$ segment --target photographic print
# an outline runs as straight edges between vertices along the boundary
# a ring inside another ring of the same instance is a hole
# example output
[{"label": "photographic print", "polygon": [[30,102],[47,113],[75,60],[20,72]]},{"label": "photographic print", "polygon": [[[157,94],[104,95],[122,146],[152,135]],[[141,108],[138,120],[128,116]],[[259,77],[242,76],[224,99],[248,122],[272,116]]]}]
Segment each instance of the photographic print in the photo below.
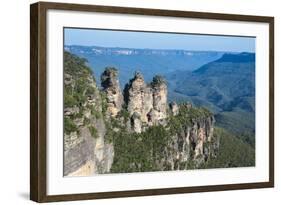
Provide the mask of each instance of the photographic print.
[{"label": "photographic print", "polygon": [[141,31],[110,30],[89,28],[78,28],[64,27],[64,73],[63,77],[64,103],[63,117],[64,121],[64,157],[63,168],[64,176],[90,176],[98,174],[110,174],[144,172],[244,167],[255,167],[255,56],[256,38],[252,36],[237,36],[155,32]]},{"label": "photographic print", "polygon": [[274,187],[274,17],[172,10],[166,10],[79,4],[39,2],[30,5],[30,199],[37,202],[48,202],[156,195],[246,189]]}]

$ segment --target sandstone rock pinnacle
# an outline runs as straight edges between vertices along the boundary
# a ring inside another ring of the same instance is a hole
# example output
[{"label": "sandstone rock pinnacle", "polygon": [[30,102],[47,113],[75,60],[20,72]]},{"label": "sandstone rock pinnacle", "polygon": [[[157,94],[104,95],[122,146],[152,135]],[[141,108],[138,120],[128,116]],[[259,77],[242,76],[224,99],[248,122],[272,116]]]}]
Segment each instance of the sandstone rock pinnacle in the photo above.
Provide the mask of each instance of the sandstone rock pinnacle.
[{"label": "sandstone rock pinnacle", "polygon": [[103,88],[104,93],[105,92],[107,104],[107,111],[109,115],[115,117],[117,114],[122,108],[123,102],[124,102],[122,93],[120,88],[117,69],[116,69],[112,67],[107,67],[101,76],[101,84]]},{"label": "sandstone rock pinnacle", "polygon": [[[128,111],[131,117],[137,113],[139,117],[136,124],[140,124],[139,119],[142,124],[149,126],[156,125],[163,122],[167,116],[167,87],[164,79],[159,76],[155,76],[150,84],[146,84],[145,80],[140,72],[136,72],[134,78],[130,80],[130,81],[126,86],[124,93]],[[133,130],[136,131],[136,127],[132,126]],[[136,121],[135,117],[133,121]],[[139,133],[139,125],[138,128]]]}]

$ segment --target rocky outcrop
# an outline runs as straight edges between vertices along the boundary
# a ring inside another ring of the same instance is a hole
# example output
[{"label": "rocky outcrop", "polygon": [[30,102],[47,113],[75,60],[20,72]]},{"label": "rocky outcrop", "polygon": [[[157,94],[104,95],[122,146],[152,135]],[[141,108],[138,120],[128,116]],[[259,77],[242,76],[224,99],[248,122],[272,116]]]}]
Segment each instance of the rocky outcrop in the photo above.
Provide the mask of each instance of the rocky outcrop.
[{"label": "rocky outcrop", "polygon": [[155,125],[162,124],[165,120],[167,117],[167,108],[168,110],[167,101],[167,96],[168,92],[167,91],[167,87],[166,82],[163,77],[159,76],[155,76],[152,81],[151,83],[153,100],[153,107],[152,112],[154,112],[150,120],[151,124],[149,125]]},{"label": "rocky outcrop", "polygon": [[[176,126],[176,122],[185,118],[184,114],[180,113],[175,115],[171,112],[174,117],[168,124],[166,127],[169,131],[170,136],[166,146],[162,153],[161,152],[161,157],[154,162],[156,167],[154,169],[163,171],[168,170],[181,170],[192,169],[197,168],[201,166],[209,160],[216,157],[217,152],[219,145],[219,139],[214,136],[214,126],[215,120],[213,116],[211,115],[205,117],[195,118],[192,119],[189,124],[183,124],[174,128],[173,131],[171,126]],[[182,104],[178,111],[186,109]],[[177,106],[173,102],[173,107]]]},{"label": "rocky outcrop", "polygon": [[130,80],[130,81],[126,86],[124,91],[126,106],[127,104],[127,110],[131,116],[132,130],[136,132],[144,131],[147,126],[157,125],[164,122],[167,117],[167,86],[165,82],[162,77],[158,76],[154,77],[152,82],[150,84],[146,84],[144,79],[141,73],[136,72],[134,78]]},{"label": "rocky outcrop", "polygon": [[106,173],[110,171],[111,165],[113,162],[114,153],[113,144],[105,141],[105,137],[106,129],[105,120],[102,114],[102,100],[100,92],[93,77],[89,68],[85,66],[82,60],[68,53],[65,53],[64,76],[64,84],[65,88],[64,101],[64,176],[86,176],[98,173]]},{"label": "rocky outcrop", "polygon": [[[188,169],[188,165],[191,164],[187,162],[192,162],[194,167],[197,167],[209,159],[215,156],[214,149],[215,151],[218,141],[214,137],[213,132],[215,120],[213,116],[212,116],[201,119],[194,119],[190,126],[185,126],[181,131],[181,132],[174,136],[171,145],[173,151],[168,154],[170,157],[169,161],[171,165],[172,170]],[[213,143],[209,142],[213,141]]]},{"label": "rocky outcrop", "polygon": [[110,116],[115,117],[122,108],[123,102],[123,96],[120,88],[117,69],[110,67],[109,67],[105,69],[101,76],[101,84],[105,93],[107,104],[107,112]]},{"label": "rocky outcrop", "polygon": [[125,99],[127,105],[127,109],[131,117],[132,116],[139,116],[140,120],[144,123],[147,123],[148,121],[147,115],[149,112],[153,107],[153,100],[152,91],[151,87],[146,84],[144,79],[141,73],[137,72],[136,71],[134,78],[130,80],[130,81],[126,86],[124,91]]},{"label": "rocky outcrop", "polygon": [[179,108],[176,102],[171,102],[169,105],[172,115],[175,116],[179,113]]}]

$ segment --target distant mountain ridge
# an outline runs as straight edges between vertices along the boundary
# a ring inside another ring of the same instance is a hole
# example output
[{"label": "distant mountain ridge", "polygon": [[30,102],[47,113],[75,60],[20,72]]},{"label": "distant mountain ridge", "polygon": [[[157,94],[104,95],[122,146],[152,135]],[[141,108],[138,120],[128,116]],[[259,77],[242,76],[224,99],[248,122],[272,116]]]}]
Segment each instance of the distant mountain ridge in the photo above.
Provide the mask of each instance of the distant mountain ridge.
[{"label": "distant mountain ridge", "polygon": [[113,55],[138,55],[142,54],[147,55],[165,55],[163,56],[172,55],[184,55],[188,56],[199,55],[197,56],[203,55],[207,53],[209,54],[212,53],[214,54],[219,53],[227,53],[223,51],[196,51],[192,50],[176,49],[161,49],[141,48],[133,48],[115,47],[111,47],[91,46],[71,45],[65,45],[64,48],[67,51],[71,52],[75,52],[90,53],[98,55],[110,54]]},{"label": "distant mountain ridge", "polygon": [[[116,67],[119,71],[121,87],[124,87],[125,83],[133,76],[135,70],[139,70],[149,82],[152,80],[153,76],[160,73],[164,75],[171,72],[178,71],[192,71],[207,63],[211,62],[220,58],[225,52],[215,51],[195,51],[171,49],[148,49],[126,48],[110,47],[88,46],[66,45],[64,49],[74,54],[87,59],[91,68],[92,68],[97,76],[100,76],[106,66]],[[99,79],[97,79],[98,83],[99,85]]]},{"label": "distant mountain ridge", "polygon": [[219,59],[204,65],[198,69],[192,72],[187,71],[175,72],[167,76],[170,87],[170,98],[182,101],[189,101],[198,106],[205,106],[217,113],[216,118],[220,126],[227,128],[236,133],[241,132],[255,133],[255,53],[246,53],[234,54],[226,53]]},{"label": "distant mountain ridge", "polygon": [[255,60],[255,53],[244,52],[237,54],[229,53],[225,53],[221,58],[216,61],[217,62],[236,62],[241,63],[250,62],[254,62]]}]

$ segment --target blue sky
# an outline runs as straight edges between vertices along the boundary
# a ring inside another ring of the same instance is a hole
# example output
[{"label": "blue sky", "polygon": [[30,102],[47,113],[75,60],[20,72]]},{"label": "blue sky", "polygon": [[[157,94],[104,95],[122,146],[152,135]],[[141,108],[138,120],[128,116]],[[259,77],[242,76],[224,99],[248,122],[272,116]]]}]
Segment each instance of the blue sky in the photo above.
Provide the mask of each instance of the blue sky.
[{"label": "blue sky", "polygon": [[113,47],[136,48],[165,49],[176,49],[191,50],[212,51],[245,52],[255,52],[255,38],[251,37],[244,37],[222,36],[204,35],[186,34],[156,33],[142,32],[120,31],[103,30],[91,29],[87,29],[65,28],[64,33],[65,45],[75,45],[94,46]]}]

